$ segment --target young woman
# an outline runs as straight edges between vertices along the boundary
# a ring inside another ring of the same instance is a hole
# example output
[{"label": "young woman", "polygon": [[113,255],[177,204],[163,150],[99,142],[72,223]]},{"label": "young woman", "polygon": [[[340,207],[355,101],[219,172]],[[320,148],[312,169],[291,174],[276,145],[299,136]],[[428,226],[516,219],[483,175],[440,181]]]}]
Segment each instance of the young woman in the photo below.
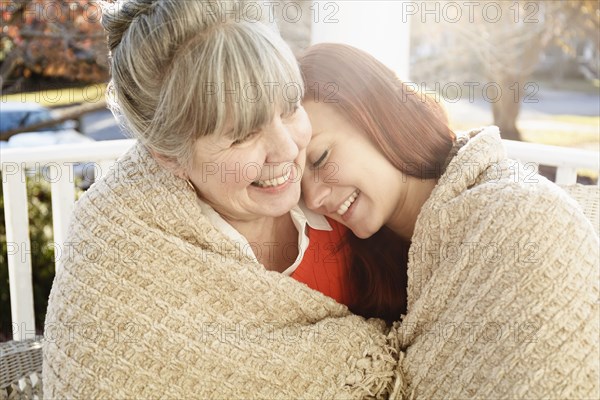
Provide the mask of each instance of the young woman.
[{"label": "young woman", "polygon": [[517,163],[507,159],[497,127],[481,129],[456,137],[440,107],[428,98],[407,89],[394,73],[368,54],[346,45],[322,44],[310,48],[300,59],[306,90],[304,104],[314,130],[307,152],[307,167],[303,179],[303,195],[309,208],[349,226],[349,240],[358,256],[350,272],[355,297],[350,308],[364,315],[403,320],[398,336],[406,355],[403,364],[410,393],[420,398],[546,398],[598,398],[598,280],[598,237],[579,207],[562,189],[538,175],[532,177]]}]

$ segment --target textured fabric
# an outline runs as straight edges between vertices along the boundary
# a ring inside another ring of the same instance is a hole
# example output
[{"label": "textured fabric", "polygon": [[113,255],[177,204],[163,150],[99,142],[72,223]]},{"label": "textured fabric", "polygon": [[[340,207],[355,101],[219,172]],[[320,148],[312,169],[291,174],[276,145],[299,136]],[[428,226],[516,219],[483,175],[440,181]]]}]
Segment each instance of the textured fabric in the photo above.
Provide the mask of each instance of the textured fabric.
[{"label": "textured fabric", "polygon": [[596,233],[600,235],[600,187],[596,185],[590,185],[575,184],[562,186],[560,187],[567,192],[569,196],[575,199],[581,207],[584,213],[591,223]]},{"label": "textured fabric", "polygon": [[408,387],[408,395],[421,399],[456,399],[460,398],[505,399],[521,398],[536,399],[599,399],[599,245],[597,235],[578,204],[557,186],[539,175],[533,177],[517,163],[507,159],[496,127],[489,127],[468,141],[451,162],[418,216],[409,256],[408,309],[400,330],[400,342],[406,351],[402,365]]},{"label": "textured fabric", "polygon": [[48,306],[43,353],[44,394],[49,399],[80,398],[84,399],[217,398],[315,398],[326,399],[399,398],[404,383],[398,371],[397,336],[389,333],[380,320],[367,321],[350,313],[346,307],[293,279],[265,269],[245,256],[207,221],[186,183],[163,170],[139,144],[122,157],[105,178],[94,185],[76,204],[69,231],[69,248],[60,259]]},{"label": "textured fabric", "polygon": [[348,270],[351,264],[351,255],[349,247],[345,240],[345,234],[348,229],[343,225],[334,220],[328,220],[333,230],[327,231],[323,230],[309,229],[308,235],[310,240],[308,247],[300,264],[291,276],[297,280],[347,306],[351,299],[350,282],[348,282]]},{"label": "textured fabric", "polygon": [[[307,226],[314,229],[332,230],[331,226],[329,225],[325,216],[313,212],[302,205],[298,204],[291,209],[290,214],[294,225],[298,232],[298,253],[295,259],[289,258],[290,267],[280,273],[289,276],[296,270],[303,260],[303,256],[309,245],[309,239],[306,233]],[[246,255],[254,261],[258,261],[251,246],[246,239],[207,203],[198,198],[198,203],[203,213],[211,224],[237,246],[246,251]]]}]

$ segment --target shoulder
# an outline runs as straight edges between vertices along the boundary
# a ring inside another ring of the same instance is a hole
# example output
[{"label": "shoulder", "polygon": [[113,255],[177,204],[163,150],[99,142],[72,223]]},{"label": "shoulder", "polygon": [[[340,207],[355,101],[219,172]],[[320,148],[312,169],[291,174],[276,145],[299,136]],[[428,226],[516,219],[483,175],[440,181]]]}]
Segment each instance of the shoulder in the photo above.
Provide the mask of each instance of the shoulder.
[{"label": "shoulder", "polygon": [[496,166],[497,172],[489,172],[487,177],[458,195],[456,200],[470,206],[469,212],[475,213],[479,210],[485,210],[487,214],[511,216],[511,223],[516,224],[522,221],[534,222],[531,219],[542,218],[546,220],[550,219],[554,223],[559,223],[564,220],[568,220],[585,218],[576,200],[569,196],[567,192],[534,171],[529,171],[526,166],[512,160],[504,160]]},{"label": "shoulder", "polygon": [[566,257],[576,257],[582,250],[597,253],[593,248],[598,246],[598,237],[592,225],[584,214],[580,205],[561,188],[540,175],[533,174],[528,181],[512,173],[501,176],[497,179],[484,179],[459,193],[448,201],[436,204],[433,214],[427,221],[429,226],[428,234],[438,236],[442,240],[481,242],[518,246],[529,244],[536,248],[542,249],[549,246],[567,253]]}]

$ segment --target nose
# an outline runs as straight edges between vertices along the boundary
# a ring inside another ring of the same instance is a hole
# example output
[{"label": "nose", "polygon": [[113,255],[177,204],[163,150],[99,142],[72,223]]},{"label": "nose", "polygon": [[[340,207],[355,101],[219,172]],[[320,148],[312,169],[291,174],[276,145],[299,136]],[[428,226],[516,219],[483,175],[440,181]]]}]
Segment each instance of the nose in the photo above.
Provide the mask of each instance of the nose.
[{"label": "nose", "polygon": [[325,206],[325,201],[331,192],[331,186],[321,180],[318,175],[319,170],[311,170],[307,168],[304,173],[302,180],[302,193],[305,203],[310,210],[319,211],[324,214],[328,214]]},{"label": "nose", "polygon": [[293,128],[284,124],[280,119],[276,118],[267,129],[269,130],[269,134],[265,136],[268,143],[267,163],[280,163],[292,161],[296,159],[301,149],[298,142],[295,137]]}]

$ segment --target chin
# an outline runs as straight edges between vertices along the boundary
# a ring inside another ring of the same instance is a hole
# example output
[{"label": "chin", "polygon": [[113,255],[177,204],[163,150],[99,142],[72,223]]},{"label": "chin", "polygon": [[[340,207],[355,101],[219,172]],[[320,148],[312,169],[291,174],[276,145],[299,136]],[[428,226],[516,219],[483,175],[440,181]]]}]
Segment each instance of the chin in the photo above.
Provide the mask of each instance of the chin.
[{"label": "chin", "polygon": [[293,195],[287,195],[270,204],[265,204],[264,211],[264,215],[274,217],[279,217],[289,212],[298,204],[300,197],[299,191],[297,196]]},{"label": "chin", "polygon": [[288,207],[284,207],[272,208],[268,210],[265,210],[265,216],[274,217],[280,217],[290,212],[291,210],[296,204],[293,204]]},{"label": "chin", "polygon": [[361,239],[366,239],[372,236],[375,232],[368,229],[365,229],[365,227],[360,227],[358,228],[354,227],[350,227],[355,236]]}]

